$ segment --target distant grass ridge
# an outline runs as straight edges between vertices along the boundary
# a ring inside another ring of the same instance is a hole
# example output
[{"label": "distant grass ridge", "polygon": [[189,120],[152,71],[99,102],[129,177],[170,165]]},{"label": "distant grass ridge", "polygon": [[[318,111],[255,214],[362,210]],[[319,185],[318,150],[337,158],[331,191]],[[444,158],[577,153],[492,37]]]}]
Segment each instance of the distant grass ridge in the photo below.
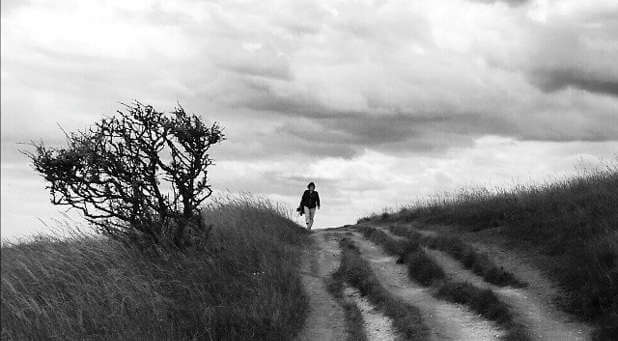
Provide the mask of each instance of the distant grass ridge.
[{"label": "distant grass ridge", "polygon": [[333,276],[339,281],[345,281],[355,288],[382,312],[393,320],[395,328],[401,333],[405,340],[427,340],[427,331],[426,327],[423,323],[420,313],[417,308],[404,303],[390,294],[381,284],[365,259],[363,259],[358,249],[351,240],[344,238],[339,242],[342,249],[341,266]]},{"label": "distant grass ridge", "polygon": [[399,241],[394,239],[383,231],[369,226],[362,225],[358,228],[367,239],[383,247],[386,252],[397,257],[407,264],[409,277],[422,285],[433,287],[433,295],[449,302],[465,305],[471,310],[486,318],[499,324],[506,332],[503,340],[514,341],[524,341],[531,340],[524,326],[515,322],[507,304],[501,301],[491,289],[479,288],[469,283],[449,281],[441,267],[432,260],[423,250],[419,243],[415,240]]},{"label": "distant grass ridge", "polygon": [[214,225],[210,239],[198,241],[184,253],[171,251],[143,252],[107,239],[80,234],[65,238],[39,237],[27,243],[2,245],[2,301],[1,310],[2,340],[52,339],[67,340],[135,340],[139,339],[162,340],[228,340],[251,339],[287,340],[293,338],[303,325],[307,308],[307,298],[303,291],[299,273],[300,246],[307,241],[306,234],[285,216],[285,212],[266,201],[240,197],[206,207],[204,216],[205,222]]},{"label": "distant grass ridge", "polygon": [[440,235],[436,236],[426,236],[408,227],[397,225],[391,225],[389,228],[392,233],[409,239],[431,248],[446,252],[462,264],[464,268],[469,269],[489,283],[500,286],[526,287],[526,284],[521,282],[511,273],[498,266],[490,260],[488,256],[478,252],[472,247],[458,238],[454,237]]},{"label": "distant grass ridge", "polygon": [[566,290],[560,302],[565,310],[605,326],[604,334],[611,335],[618,334],[618,208],[618,162],[605,168],[586,172],[578,176],[544,185],[520,186],[514,189],[490,191],[482,190],[462,192],[457,195],[416,205],[392,214],[387,213],[365,219],[389,222],[411,222],[442,224],[455,224],[468,231],[478,231],[501,226],[500,232],[510,243],[523,249],[532,247],[552,260],[538,263]]}]

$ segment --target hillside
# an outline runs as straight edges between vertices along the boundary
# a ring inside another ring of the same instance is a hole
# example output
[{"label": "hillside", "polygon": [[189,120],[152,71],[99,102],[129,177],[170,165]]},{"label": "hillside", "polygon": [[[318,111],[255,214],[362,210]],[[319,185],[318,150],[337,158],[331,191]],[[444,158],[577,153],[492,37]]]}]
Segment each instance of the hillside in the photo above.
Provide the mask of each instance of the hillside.
[{"label": "hillside", "polygon": [[267,202],[248,199],[233,200],[209,206],[204,213],[205,222],[213,226],[211,237],[196,241],[186,253],[140,251],[109,240],[78,234],[69,239],[43,237],[24,243],[2,246],[2,340],[40,339],[267,340],[500,340],[521,341],[544,340],[611,340],[617,329],[617,231],[618,173],[611,169],[542,186],[519,187],[511,191],[485,191],[469,192],[440,201],[364,218],[355,225],[313,231],[310,235],[286,217],[285,213]]},{"label": "hillside", "polygon": [[433,236],[439,238],[432,242],[434,247],[455,253],[463,252],[452,244],[463,243],[488,255],[502,266],[514,268],[514,274],[527,268],[540,271],[535,275],[548,277],[547,287],[556,286],[550,301],[564,311],[599,326],[598,337],[603,339],[618,331],[618,171],[613,167],[541,186],[521,186],[514,189],[493,191],[483,190],[464,192],[452,197],[408,207],[394,213],[386,213],[362,219],[363,223],[376,223],[394,228],[394,232],[410,236]]},{"label": "hillside", "polygon": [[251,199],[239,199],[209,206],[204,213],[204,220],[214,227],[208,240],[196,240],[194,246],[184,253],[165,251],[141,251],[114,241],[76,233],[71,238],[39,237],[30,241],[2,246],[2,299],[1,312],[2,340],[235,340],[244,339],[285,340],[295,335],[302,326],[306,314],[307,300],[301,285],[299,269],[301,247],[306,241],[306,234],[281,211],[267,202]]}]

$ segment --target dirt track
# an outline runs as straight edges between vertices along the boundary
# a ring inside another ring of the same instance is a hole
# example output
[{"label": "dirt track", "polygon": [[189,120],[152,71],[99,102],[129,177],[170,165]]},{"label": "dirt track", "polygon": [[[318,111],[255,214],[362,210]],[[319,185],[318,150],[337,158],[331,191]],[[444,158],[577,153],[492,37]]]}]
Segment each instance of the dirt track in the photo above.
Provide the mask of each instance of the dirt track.
[{"label": "dirt track", "polygon": [[[360,249],[362,257],[366,259],[383,286],[394,296],[420,310],[424,324],[430,329],[429,340],[499,340],[505,333],[497,325],[470,311],[466,307],[440,300],[432,296],[431,290],[409,280],[406,267],[396,263],[396,259],[385,254],[380,247],[366,240],[358,233],[349,234],[355,229],[351,227],[324,231],[314,231],[314,246],[306,256],[304,268],[303,282],[310,297],[310,313],[305,326],[297,340],[347,340],[345,317],[342,309],[327,291],[325,281],[338,267],[340,254],[338,240],[348,235]],[[591,330],[589,326],[574,321],[551,305],[551,295],[556,295],[555,286],[537,270],[515,260],[506,260],[502,251],[479,245],[474,245],[493,258],[498,253],[496,263],[517,275],[519,279],[530,284],[527,288],[498,287],[488,283],[462,266],[459,262],[441,251],[426,249],[428,253],[452,280],[468,282],[478,287],[492,289],[509,307],[518,322],[525,326],[532,340],[588,340]],[[374,309],[369,301],[359,295],[354,289],[346,288],[347,299],[354,301],[362,313],[368,340],[390,340],[399,339],[389,319]]]},{"label": "dirt track", "polygon": [[297,339],[298,341],[323,340],[346,340],[345,320],[344,313],[342,309],[332,296],[328,293],[325,280],[336,270],[339,264],[339,250],[336,239],[326,238],[324,233],[317,232],[313,234],[314,244],[310,250],[307,250],[303,263],[303,274],[302,278],[304,287],[309,298],[309,314],[304,327]]}]

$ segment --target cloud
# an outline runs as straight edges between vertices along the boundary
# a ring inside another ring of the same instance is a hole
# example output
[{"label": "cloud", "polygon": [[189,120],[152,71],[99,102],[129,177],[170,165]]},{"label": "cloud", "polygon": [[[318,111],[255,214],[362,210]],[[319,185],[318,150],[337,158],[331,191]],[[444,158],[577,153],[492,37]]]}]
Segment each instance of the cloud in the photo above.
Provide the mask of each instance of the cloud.
[{"label": "cloud", "polygon": [[[618,139],[618,63],[618,4],[614,1],[526,1],[454,0],[410,2],[380,1],[331,2],[326,0],[211,1],[188,0],[171,2],[151,0],[121,2],[32,0],[27,2],[2,1],[1,97],[2,115],[2,164],[21,169],[3,174],[3,181],[13,183],[10,194],[3,189],[3,198],[20,206],[26,193],[34,196],[35,174],[30,175],[21,154],[13,152],[17,142],[41,139],[55,144],[63,141],[57,123],[69,130],[80,129],[119,108],[119,102],[137,99],[154,105],[160,110],[170,110],[179,101],[186,109],[226,125],[229,139],[213,152],[219,163],[213,172],[213,181],[236,190],[253,190],[290,202],[308,178],[317,178],[341,212],[347,203],[356,214],[404,198],[388,192],[403,187],[409,196],[442,189],[441,184],[460,185],[479,171],[473,163],[483,164],[482,177],[500,173],[498,182],[525,171],[520,167],[510,172],[503,158],[481,155],[508,150],[537,176],[571,165],[578,155],[606,155]],[[353,202],[352,198],[366,194],[376,199],[371,208]],[[536,147],[547,148],[544,153],[534,153]],[[335,213],[329,213],[331,221],[339,221]],[[511,145],[526,146],[513,151]],[[559,149],[560,157],[551,155]]]},{"label": "cloud", "polygon": [[483,3],[492,3],[490,4],[502,2],[507,4],[511,6],[521,6],[531,1],[529,0],[474,0],[472,1],[477,1]]},{"label": "cloud", "polygon": [[560,70],[542,71],[535,75],[533,77],[539,86],[545,91],[558,91],[569,87],[573,87],[595,93],[604,94],[618,97],[618,78],[607,77],[607,75],[599,77],[574,70],[569,69],[565,70]]}]

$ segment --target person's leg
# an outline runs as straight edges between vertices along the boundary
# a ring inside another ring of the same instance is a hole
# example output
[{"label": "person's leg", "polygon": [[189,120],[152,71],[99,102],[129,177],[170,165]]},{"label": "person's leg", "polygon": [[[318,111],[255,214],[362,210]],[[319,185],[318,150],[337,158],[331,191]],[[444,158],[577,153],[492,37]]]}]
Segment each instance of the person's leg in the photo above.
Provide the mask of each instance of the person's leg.
[{"label": "person's leg", "polygon": [[310,223],[312,223],[311,210],[307,206],[303,206],[303,207],[305,218],[307,229],[310,229],[311,227]]},{"label": "person's leg", "polygon": [[311,218],[309,218],[308,227],[309,231],[311,229],[313,224],[316,209],[315,207],[310,209],[309,210],[309,215],[307,215]]}]

